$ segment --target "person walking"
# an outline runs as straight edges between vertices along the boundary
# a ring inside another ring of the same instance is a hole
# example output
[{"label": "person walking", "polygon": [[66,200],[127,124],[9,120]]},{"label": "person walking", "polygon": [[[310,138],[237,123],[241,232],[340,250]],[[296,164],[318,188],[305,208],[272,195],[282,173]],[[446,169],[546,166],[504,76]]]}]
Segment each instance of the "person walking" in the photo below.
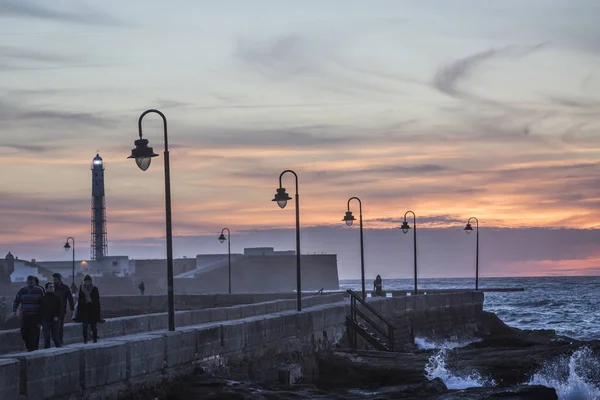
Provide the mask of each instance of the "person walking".
[{"label": "person walking", "polygon": [[61,301],[61,314],[59,315],[58,328],[58,333],[60,344],[63,345],[64,325],[65,318],[68,302],[71,312],[75,311],[74,310],[74,304],[73,295],[70,288],[62,282],[62,275],[59,273],[52,274],[54,286],[54,291],[55,295],[59,297]]},{"label": "person walking", "polygon": [[61,347],[61,344],[59,336],[59,318],[62,312],[62,303],[60,298],[55,294],[54,283],[48,282],[45,286],[46,294],[40,299],[40,312],[44,341],[44,348],[51,348],[51,338],[56,347]]},{"label": "person walking", "polygon": [[40,301],[43,295],[43,291],[41,287],[35,285],[35,277],[31,275],[27,277],[27,286],[22,287],[17,293],[12,307],[13,315],[17,317],[17,312],[20,305],[21,317],[21,336],[25,344],[27,351],[31,351],[38,350],[39,346],[40,332]]},{"label": "person walking", "polygon": [[88,343],[88,326],[91,327],[93,343],[96,343],[98,339],[97,330],[97,324],[103,322],[100,315],[100,298],[98,288],[92,284],[92,279],[88,274],[84,278],[84,283],[80,286],[78,299],[77,312],[76,318],[74,320],[82,323],[83,331],[83,339],[84,343]]}]

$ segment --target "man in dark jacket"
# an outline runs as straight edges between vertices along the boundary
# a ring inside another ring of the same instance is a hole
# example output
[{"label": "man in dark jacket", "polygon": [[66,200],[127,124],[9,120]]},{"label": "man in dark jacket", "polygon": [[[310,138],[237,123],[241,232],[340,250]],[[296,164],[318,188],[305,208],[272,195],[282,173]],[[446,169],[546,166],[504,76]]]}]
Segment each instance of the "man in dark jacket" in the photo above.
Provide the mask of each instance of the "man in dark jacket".
[{"label": "man in dark jacket", "polygon": [[47,282],[45,289],[47,294],[40,299],[40,312],[44,338],[44,348],[50,348],[51,346],[50,341],[51,337],[56,347],[61,347],[61,344],[59,336],[59,318],[62,312],[62,303],[60,298],[55,293],[54,287],[53,283]]},{"label": "man in dark jacket", "polygon": [[40,301],[43,295],[43,291],[41,287],[35,285],[35,276],[27,276],[27,286],[22,287],[17,293],[13,305],[13,315],[17,317],[17,311],[20,305],[21,313],[21,335],[28,351],[38,350],[39,346],[40,330],[39,326],[40,322],[39,307],[40,309]]},{"label": "man in dark jacket", "polygon": [[53,273],[53,280],[55,293],[61,300],[62,305],[61,314],[59,317],[58,326],[58,332],[60,343],[63,346],[64,321],[65,319],[67,302],[69,303],[70,309],[72,313],[74,310],[74,303],[73,296],[69,287],[62,283],[62,277],[60,273]]}]

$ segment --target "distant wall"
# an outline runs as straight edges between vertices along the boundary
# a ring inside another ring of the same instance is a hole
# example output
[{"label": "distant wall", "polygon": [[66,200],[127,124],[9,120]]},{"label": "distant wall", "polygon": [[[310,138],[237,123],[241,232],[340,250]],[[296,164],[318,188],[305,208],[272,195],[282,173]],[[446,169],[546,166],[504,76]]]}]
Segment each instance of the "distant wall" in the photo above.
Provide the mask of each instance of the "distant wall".
[{"label": "distant wall", "polygon": [[[167,265],[166,259],[150,259],[146,260],[131,260],[135,262],[135,273],[136,279],[155,277],[163,277],[166,275]],[[196,258],[181,258],[179,259],[174,259],[173,262],[174,276],[191,270],[196,268],[197,264]]]},{"label": "distant wall", "polygon": [[[271,255],[255,255],[245,256],[232,262],[232,292],[249,293],[292,292],[296,290],[296,255],[273,254]],[[166,294],[167,281],[166,276],[166,260],[136,260],[136,275],[123,277],[94,277],[94,284],[99,288],[101,295],[133,295],[139,293],[138,286],[142,280],[145,285],[145,294]],[[320,254],[318,255],[301,255],[302,291],[339,290],[339,280],[336,255]],[[176,294],[227,293],[229,276],[227,263],[223,265],[197,274],[195,278],[174,278],[174,289]],[[196,268],[196,259],[175,259],[174,264],[174,276]],[[24,283],[14,283],[8,288],[0,290],[0,294],[8,297],[13,296]],[[75,277],[77,286],[81,283],[81,277]],[[65,279],[65,283],[70,284],[70,279]]]},{"label": "distant wall", "polygon": [[[273,292],[290,292],[296,290],[296,255],[280,255],[256,256],[246,256],[231,265],[232,292],[260,293]],[[322,288],[326,290],[339,290],[339,280],[336,255],[301,255],[302,291],[316,291]],[[228,265],[200,273],[193,279],[175,279],[175,290],[180,293],[219,292],[228,292]]]}]

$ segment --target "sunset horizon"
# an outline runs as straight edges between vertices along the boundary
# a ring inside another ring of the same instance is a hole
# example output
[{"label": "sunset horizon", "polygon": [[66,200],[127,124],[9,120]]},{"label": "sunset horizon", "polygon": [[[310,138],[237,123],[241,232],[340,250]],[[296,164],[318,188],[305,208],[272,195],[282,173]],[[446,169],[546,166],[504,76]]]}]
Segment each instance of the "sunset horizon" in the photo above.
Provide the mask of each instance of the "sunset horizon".
[{"label": "sunset horizon", "polygon": [[[232,252],[259,245],[294,250],[294,203],[282,210],[272,201],[282,170],[293,169],[299,177],[301,253],[325,252],[338,254],[340,280],[358,276],[358,228],[347,228],[342,221],[350,196],[362,199],[367,269],[411,277],[412,237],[399,230],[405,211],[415,211],[423,276],[467,275],[474,267],[475,237],[462,231],[469,217],[478,217],[482,248],[480,276],[512,274],[600,276],[600,142],[598,113],[600,109],[600,28],[593,16],[600,10],[595,2],[584,0],[576,7],[566,0],[489,3],[466,0],[457,3],[381,1],[372,3],[328,1],[302,5],[263,0],[250,4],[231,1],[202,4],[189,0],[177,0],[170,6],[109,1],[48,5],[44,2],[7,0],[0,7],[0,162],[2,173],[0,249],[25,259],[69,260],[62,247],[67,236],[76,237],[78,259],[90,258],[91,164],[97,152],[104,161],[108,254],[165,259],[164,143],[161,118],[149,114],[143,121],[144,136],[157,154],[146,172],[128,158],[138,136],[137,125],[140,113],[156,107],[168,120],[175,257],[226,251],[216,238],[224,226],[232,230]],[[293,198],[295,191],[293,176],[285,175],[281,184]],[[358,203],[349,204],[358,219]]]}]

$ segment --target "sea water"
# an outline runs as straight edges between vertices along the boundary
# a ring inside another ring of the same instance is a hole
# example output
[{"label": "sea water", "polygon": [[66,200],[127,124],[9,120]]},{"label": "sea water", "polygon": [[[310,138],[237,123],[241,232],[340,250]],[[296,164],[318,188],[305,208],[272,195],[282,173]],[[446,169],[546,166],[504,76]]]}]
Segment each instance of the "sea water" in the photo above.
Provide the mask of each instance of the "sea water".
[{"label": "sea water", "polygon": [[[558,334],[581,340],[600,339],[600,301],[597,300],[600,295],[600,277],[529,277],[527,278],[480,278],[480,288],[493,287],[516,288],[525,288],[524,292],[491,292],[485,294],[484,310],[494,312],[508,325],[523,329],[554,329]],[[554,388],[560,400],[600,400],[600,354],[594,354],[590,348],[583,347],[573,353],[550,361],[529,377],[524,377],[523,384],[540,385]],[[449,389],[465,389],[471,387],[493,386],[497,384],[491,379],[479,375],[476,371],[457,373],[447,363],[447,355],[452,349],[468,345],[472,340],[468,338],[450,338],[442,342],[416,336],[415,343],[420,349],[434,349],[435,351],[429,359],[424,372],[429,379],[440,378]],[[456,279],[422,279],[418,281],[419,289],[474,288],[474,279],[454,278]],[[384,279],[384,290],[411,290],[414,281],[410,279]],[[360,280],[340,281],[340,289],[360,290]]]}]

